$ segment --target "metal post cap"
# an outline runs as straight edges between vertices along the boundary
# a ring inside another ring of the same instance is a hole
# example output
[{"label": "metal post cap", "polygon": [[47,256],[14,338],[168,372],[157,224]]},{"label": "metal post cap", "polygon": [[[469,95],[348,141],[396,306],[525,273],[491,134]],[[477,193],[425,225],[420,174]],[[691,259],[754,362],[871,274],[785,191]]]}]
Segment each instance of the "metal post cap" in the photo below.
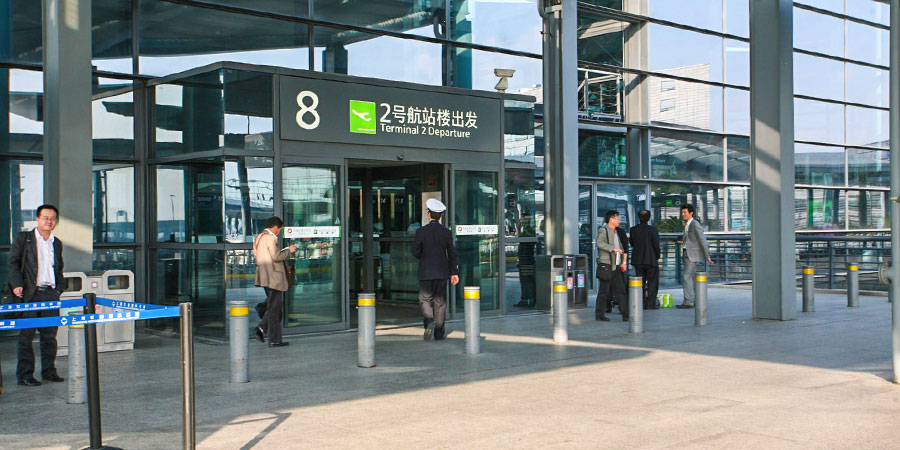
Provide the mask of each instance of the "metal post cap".
[{"label": "metal post cap", "polygon": [[641,277],[629,277],[629,286],[637,287],[638,286],[642,286],[643,284],[643,278]]},{"label": "metal post cap", "polygon": [[695,276],[695,281],[703,282],[707,282],[708,281],[707,272],[698,272]]},{"label": "metal post cap", "polygon": [[566,281],[554,281],[553,286],[553,292],[567,292],[568,290]]},{"label": "metal post cap", "polygon": [[247,301],[229,301],[228,306],[229,316],[244,316],[249,315],[249,309]]},{"label": "metal post cap", "polygon": [[805,274],[814,274],[814,268],[810,266],[806,266],[802,268],[802,273]]},{"label": "metal post cap", "polygon": [[464,299],[480,299],[480,286],[465,286],[464,289]]}]

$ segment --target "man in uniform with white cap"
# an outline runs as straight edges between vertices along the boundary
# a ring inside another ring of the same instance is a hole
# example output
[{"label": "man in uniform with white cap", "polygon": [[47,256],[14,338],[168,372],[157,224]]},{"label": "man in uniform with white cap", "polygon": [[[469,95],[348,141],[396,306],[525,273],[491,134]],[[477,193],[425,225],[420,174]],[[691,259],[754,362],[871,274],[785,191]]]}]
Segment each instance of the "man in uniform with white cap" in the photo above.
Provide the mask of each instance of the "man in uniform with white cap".
[{"label": "man in uniform with white cap", "polygon": [[419,260],[418,277],[420,289],[419,294],[419,301],[425,321],[424,340],[442,340],[445,336],[444,324],[446,309],[447,278],[454,286],[459,282],[457,258],[457,252],[453,243],[451,231],[439,222],[447,207],[439,200],[433,198],[426,201],[426,206],[429,223],[415,231],[413,255]]}]

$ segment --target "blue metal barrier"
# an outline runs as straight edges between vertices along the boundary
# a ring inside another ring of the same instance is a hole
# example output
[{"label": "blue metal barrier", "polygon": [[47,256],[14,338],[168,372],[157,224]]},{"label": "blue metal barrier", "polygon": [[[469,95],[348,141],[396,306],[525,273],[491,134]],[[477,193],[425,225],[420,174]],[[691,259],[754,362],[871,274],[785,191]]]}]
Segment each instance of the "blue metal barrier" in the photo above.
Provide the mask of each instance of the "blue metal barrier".
[{"label": "blue metal barrier", "polygon": [[[180,314],[178,306],[167,306],[98,298],[96,304],[112,308],[129,310],[104,313],[32,318],[10,319],[0,319],[0,330],[9,330],[61,326],[93,324],[111,322],[144,320],[171,317],[178,317]],[[0,313],[13,313],[30,311],[49,310],[73,307],[82,307],[86,306],[86,299],[79,299],[45,302],[10,304],[0,306]]]}]

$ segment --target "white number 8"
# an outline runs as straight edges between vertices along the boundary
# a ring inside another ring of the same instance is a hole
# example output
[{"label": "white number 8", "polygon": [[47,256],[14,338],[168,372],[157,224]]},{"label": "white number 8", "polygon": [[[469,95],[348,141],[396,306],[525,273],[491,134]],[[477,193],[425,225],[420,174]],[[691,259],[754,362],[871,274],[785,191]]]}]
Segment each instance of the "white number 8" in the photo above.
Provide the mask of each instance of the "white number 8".
[{"label": "white number 8", "polygon": [[[319,102],[318,96],[314,92],[306,90],[301,92],[297,95],[297,103],[300,108],[296,115],[296,122],[302,129],[311,130],[317,128],[320,122],[320,118],[316,110],[315,110]],[[308,123],[303,119],[306,114],[311,114],[314,120],[312,122]],[[310,98],[312,102],[307,106],[304,101],[305,98]]]}]

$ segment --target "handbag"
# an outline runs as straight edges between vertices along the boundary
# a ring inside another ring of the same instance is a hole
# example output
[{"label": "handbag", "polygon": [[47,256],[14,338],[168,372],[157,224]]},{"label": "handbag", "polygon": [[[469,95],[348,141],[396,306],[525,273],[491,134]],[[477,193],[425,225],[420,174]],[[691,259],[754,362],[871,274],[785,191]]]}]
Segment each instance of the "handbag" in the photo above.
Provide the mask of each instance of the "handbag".
[{"label": "handbag", "polygon": [[595,273],[598,280],[603,281],[607,281],[611,280],[612,274],[613,272],[611,268],[608,264],[602,264],[598,262]]},{"label": "handbag", "polygon": [[287,263],[289,262],[285,260],[283,264],[284,266],[284,270],[287,280],[288,289],[294,285],[295,281],[294,277],[296,268],[294,264]]}]

